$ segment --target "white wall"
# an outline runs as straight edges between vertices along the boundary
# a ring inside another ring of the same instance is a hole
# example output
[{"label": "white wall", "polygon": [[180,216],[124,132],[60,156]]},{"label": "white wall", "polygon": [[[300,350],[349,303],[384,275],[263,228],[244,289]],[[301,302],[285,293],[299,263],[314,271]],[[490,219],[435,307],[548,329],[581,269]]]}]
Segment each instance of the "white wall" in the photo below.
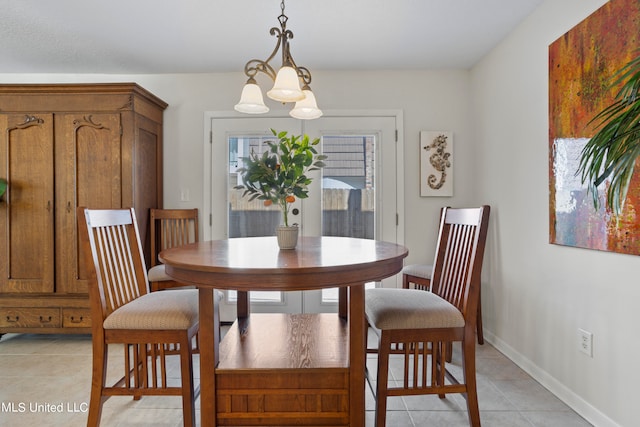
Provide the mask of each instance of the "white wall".
[{"label": "white wall", "polygon": [[[548,45],[607,2],[603,0],[546,0],[514,33],[472,70],[473,116],[481,154],[480,163],[481,198],[492,205],[492,219],[483,293],[484,326],[489,331],[489,339],[558,395],[571,404],[596,426],[638,426],[638,396],[640,341],[633,338],[640,288],[637,278],[640,267],[640,257],[549,245],[548,196]],[[593,332],[593,359],[578,352],[577,335],[578,327]]]}]

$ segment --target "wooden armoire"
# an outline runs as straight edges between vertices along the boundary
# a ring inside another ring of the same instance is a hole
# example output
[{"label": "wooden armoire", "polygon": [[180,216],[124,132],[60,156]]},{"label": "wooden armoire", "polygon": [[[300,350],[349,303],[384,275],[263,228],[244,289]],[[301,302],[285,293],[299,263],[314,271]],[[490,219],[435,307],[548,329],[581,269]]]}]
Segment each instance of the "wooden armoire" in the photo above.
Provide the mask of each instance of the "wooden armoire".
[{"label": "wooden armoire", "polygon": [[0,334],[12,332],[53,333],[90,333],[90,316],[85,268],[78,245],[76,207],[81,206],[98,209],[135,207],[147,263],[149,254],[149,208],[162,207],[162,146],[163,112],[167,104],[135,83],[101,84],[56,84],[0,85],[0,177],[8,182],[7,190],[0,200]]}]

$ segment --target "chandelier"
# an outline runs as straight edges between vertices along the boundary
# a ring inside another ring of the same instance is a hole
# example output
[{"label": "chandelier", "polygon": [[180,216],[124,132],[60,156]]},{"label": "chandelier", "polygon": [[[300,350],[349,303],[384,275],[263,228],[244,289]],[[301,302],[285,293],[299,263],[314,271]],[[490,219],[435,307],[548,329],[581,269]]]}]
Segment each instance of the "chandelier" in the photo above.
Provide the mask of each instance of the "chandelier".
[{"label": "chandelier", "polygon": [[[261,90],[254,77],[261,72],[269,76],[274,82],[273,88],[267,92],[267,96],[272,99],[283,103],[296,102],[294,107],[288,115],[298,119],[314,119],[322,116],[322,111],[318,109],[314,95],[310,88],[311,74],[307,68],[297,66],[290,53],[289,40],[293,38],[293,33],[285,28],[288,18],[284,13],[285,5],[281,0],[281,13],[278,18],[280,28],[272,27],[269,34],[277,36],[277,43],[271,55],[265,60],[252,59],[244,66],[244,72],[248,79],[243,89],[239,103],[234,106],[235,110],[243,113],[256,114],[267,113],[269,109],[264,102]],[[277,74],[270,62],[281,48],[282,60],[282,65]]]}]

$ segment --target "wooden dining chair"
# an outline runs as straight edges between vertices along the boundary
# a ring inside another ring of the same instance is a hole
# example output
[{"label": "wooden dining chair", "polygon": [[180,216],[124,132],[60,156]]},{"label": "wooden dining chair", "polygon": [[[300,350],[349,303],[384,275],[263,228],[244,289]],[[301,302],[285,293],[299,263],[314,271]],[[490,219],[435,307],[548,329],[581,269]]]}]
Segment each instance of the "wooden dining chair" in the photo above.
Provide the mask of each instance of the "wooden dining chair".
[{"label": "wooden dining chair", "polygon": [[166,274],[165,267],[158,259],[158,254],[163,250],[199,241],[198,232],[198,209],[150,209],[150,229],[151,238],[150,242],[151,254],[151,267],[148,273],[151,289],[153,291],[171,288],[175,288],[179,284]]},{"label": "wooden dining chair", "polygon": [[[150,292],[139,233],[133,209],[97,210],[78,208],[78,221],[81,249],[86,264],[92,320],[93,367],[91,392],[87,426],[99,426],[103,403],[111,396],[130,395],[136,400],[146,395],[173,395],[182,397],[184,427],[195,425],[195,399],[200,387],[194,388],[192,350],[199,327],[197,290],[169,290],[161,292]],[[106,385],[109,344],[123,344],[125,359],[124,376],[110,387]],[[181,386],[170,386],[167,382],[167,353],[174,353],[173,348],[180,356]]]},{"label": "wooden dining chair", "polygon": [[[433,265],[425,264],[411,264],[404,267],[402,271],[403,278],[402,282],[405,289],[409,289],[411,288],[425,290],[430,290],[430,283],[433,269]],[[482,322],[481,297],[480,295],[478,302],[477,324],[476,327],[477,340],[480,345],[484,344],[483,329]]]},{"label": "wooden dining chair", "polygon": [[[430,285],[433,268],[433,264],[411,264],[403,267],[402,274],[402,279],[403,288],[407,289],[411,288],[425,290],[430,290]],[[481,295],[478,300],[477,327],[477,340],[480,345],[484,344],[483,328],[482,324]],[[442,209],[440,213],[442,215]]]},{"label": "wooden dining chair", "polygon": [[[462,393],[466,399],[470,427],[480,427],[480,421],[476,385],[475,360],[475,342],[476,320],[483,258],[490,210],[489,205],[478,208],[443,208],[431,284],[431,292],[418,289],[368,289],[365,294],[365,310],[368,322],[379,337],[378,348],[372,351],[378,353],[376,387],[369,371],[366,377],[376,398],[376,427],[385,427],[387,400],[390,396],[436,394],[443,399],[447,393]],[[448,370],[446,361],[453,342],[461,342],[462,354],[462,376],[458,379]],[[390,357],[394,354],[402,355],[404,362],[401,385],[391,387],[388,383]]]}]

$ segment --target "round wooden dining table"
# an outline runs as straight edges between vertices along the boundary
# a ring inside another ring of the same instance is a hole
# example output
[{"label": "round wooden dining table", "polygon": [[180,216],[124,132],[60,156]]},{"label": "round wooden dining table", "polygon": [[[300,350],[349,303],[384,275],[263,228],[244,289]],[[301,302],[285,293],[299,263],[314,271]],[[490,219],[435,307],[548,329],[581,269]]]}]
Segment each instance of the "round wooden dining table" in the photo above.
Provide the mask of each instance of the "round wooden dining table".
[{"label": "round wooden dining table", "polygon": [[[221,359],[219,342],[219,327],[216,323],[214,290],[238,290],[238,316],[240,320],[249,318],[249,300],[247,294],[251,291],[285,291],[316,290],[339,287],[338,314],[348,340],[345,351],[347,384],[343,403],[338,404],[342,412],[333,410],[336,425],[365,426],[365,398],[366,324],[364,309],[364,283],[382,280],[400,272],[408,252],[404,246],[381,241],[343,237],[300,237],[295,250],[279,250],[275,237],[251,237],[199,242],[166,250],[160,253],[159,258],[166,266],[166,273],[178,282],[194,285],[199,289],[201,426],[228,425],[221,413],[224,400],[216,391],[216,370]],[[249,414],[231,414],[241,417],[245,425],[309,425],[309,420],[298,424],[291,415],[281,408],[271,414],[263,414],[252,420]],[[272,396],[262,397],[258,405],[264,409],[266,399],[276,399]],[[298,371],[288,370],[284,376],[293,378]],[[246,397],[245,409],[251,407],[251,396]],[[321,370],[299,370],[301,375]],[[239,340],[236,346],[250,345]],[[274,377],[269,381],[280,381],[282,377]],[[310,399],[305,405],[314,407]],[[328,322],[318,320],[318,326]],[[324,335],[316,330],[312,335]],[[298,419],[303,416],[302,412],[295,415]],[[232,381],[240,383],[240,376]],[[319,401],[318,406],[329,405]],[[318,395],[327,392],[319,390]]]}]

